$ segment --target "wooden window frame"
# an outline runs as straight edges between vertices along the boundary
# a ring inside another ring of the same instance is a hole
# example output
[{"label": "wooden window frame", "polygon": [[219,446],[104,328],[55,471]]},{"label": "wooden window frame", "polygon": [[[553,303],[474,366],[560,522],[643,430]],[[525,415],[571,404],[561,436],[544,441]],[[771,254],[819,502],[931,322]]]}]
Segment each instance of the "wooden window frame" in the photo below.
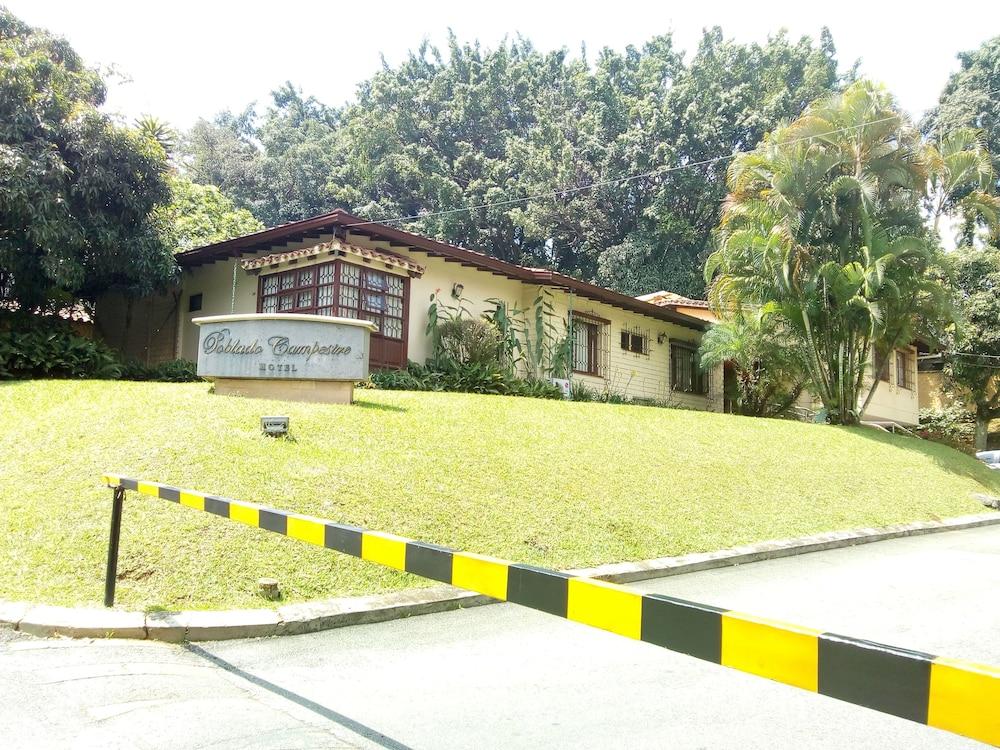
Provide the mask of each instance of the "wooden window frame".
[{"label": "wooden window frame", "polygon": [[909,360],[911,355],[909,351],[895,350],[895,358],[896,384],[898,388],[906,390],[913,390],[913,381],[910,372]]},{"label": "wooden window frame", "polygon": [[[572,329],[573,341],[571,366],[574,374],[600,378],[606,378],[605,348],[603,342],[608,333],[610,321],[602,318],[584,313],[572,312]],[[577,326],[584,326],[587,331],[587,358],[590,369],[585,370],[577,368],[577,357],[576,334]]]},{"label": "wooden window frame", "polygon": [[[258,279],[257,312],[264,312],[265,298],[275,297],[277,307],[273,312],[324,315],[319,309],[331,308],[336,316],[373,321],[379,328],[375,334],[389,340],[406,342],[408,323],[409,277],[393,274],[361,264],[349,264],[341,258],[321,263],[283,269],[260,275]],[[365,309],[365,293],[382,295],[387,304],[379,311]],[[341,305],[341,291],[344,286],[357,290],[357,297],[351,306]],[[358,284],[344,282],[343,268],[348,265],[358,270]],[[320,306],[319,301],[319,288],[332,286],[332,302]],[[399,336],[384,334],[387,318],[398,321],[400,329]],[[273,294],[264,295],[265,280],[277,276],[279,289]],[[388,301],[389,297],[400,300],[400,315],[388,314]],[[332,266],[333,276],[329,283],[319,284],[321,269]],[[402,282],[400,294],[389,291],[389,277],[397,278]],[[286,309],[280,309],[280,299],[286,295],[291,295],[293,305]],[[294,273],[292,286],[281,289],[281,278]],[[370,284],[370,273],[386,279],[383,286]],[[298,305],[299,298],[302,293],[311,293],[310,305]],[[312,271],[311,282],[301,283],[301,273]],[[345,310],[350,314],[343,314]]]}]

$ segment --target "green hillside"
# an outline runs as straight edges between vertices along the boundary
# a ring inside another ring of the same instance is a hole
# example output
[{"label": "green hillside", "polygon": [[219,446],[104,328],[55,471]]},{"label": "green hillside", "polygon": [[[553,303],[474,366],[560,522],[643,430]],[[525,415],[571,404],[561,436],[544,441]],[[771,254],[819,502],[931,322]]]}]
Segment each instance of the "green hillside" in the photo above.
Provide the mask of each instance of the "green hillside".
[{"label": "green hillside", "polygon": [[[970,457],[936,444],[877,432],[677,410],[458,394],[361,391],[354,407],[282,403],[213,396],[207,384],[43,381],[0,384],[3,442],[0,454],[0,597],[63,604],[100,603],[111,493],[98,482],[101,472],[109,471],[234,497],[508,559],[563,568],[716,549],[761,540],[839,529],[983,512],[972,492],[1000,493],[1000,477]],[[279,578],[288,600],[377,592],[420,585],[420,580],[170,503],[129,493],[123,529],[118,602],[128,608],[254,607],[264,603],[254,594],[258,577]],[[260,415],[290,414],[294,440],[271,440],[258,434]]]}]

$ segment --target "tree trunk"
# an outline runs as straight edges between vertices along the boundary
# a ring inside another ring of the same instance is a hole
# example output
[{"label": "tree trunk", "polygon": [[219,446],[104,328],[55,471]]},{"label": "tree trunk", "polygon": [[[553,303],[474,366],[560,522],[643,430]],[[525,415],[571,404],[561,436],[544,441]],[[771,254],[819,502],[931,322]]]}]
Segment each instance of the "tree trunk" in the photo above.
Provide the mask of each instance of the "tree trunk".
[{"label": "tree trunk", "polygon": [[974,442],[976,451],[983,451],[987,449],[988,431],[990,422],[990,418],[977,415],[975,429],[975,437]]}]

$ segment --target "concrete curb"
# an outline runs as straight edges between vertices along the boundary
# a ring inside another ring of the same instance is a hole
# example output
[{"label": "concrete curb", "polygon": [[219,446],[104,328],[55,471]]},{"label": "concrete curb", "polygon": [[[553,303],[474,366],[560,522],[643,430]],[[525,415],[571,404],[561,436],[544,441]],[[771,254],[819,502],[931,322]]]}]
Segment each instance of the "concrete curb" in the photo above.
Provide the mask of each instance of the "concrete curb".
[{"label": "concrete curb", "polygon": [[[161,612],[144,613],[100,608],[78,608],[0,601],[0,627],[10,627],[33,635],[84,638],[107,637],[162,640],[171,642],[217,640],[299,634],[495,603],[495,599],[446,585],[368,596],[339,598],[281,606],[277,609]],[[994,512],[945,519],[824,533],[790,539],[774,540],[718,551],[607,565],[567,571],[620,584],[904,537],[1000,524],[1000,514]]]}]

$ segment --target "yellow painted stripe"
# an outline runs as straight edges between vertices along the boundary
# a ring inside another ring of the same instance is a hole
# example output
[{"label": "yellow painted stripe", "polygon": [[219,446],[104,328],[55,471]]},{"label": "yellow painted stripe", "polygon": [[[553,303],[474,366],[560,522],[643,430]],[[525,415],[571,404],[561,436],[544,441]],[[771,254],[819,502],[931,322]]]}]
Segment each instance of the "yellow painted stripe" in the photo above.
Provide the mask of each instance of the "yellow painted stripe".
[{"label": "yellow painted stripe", "polygon": [[116,487],[120,485],[120,477],[116,475],[106,474],[101,477],[102,483],[109,487]]},{"label": "yellow painted stripe", "polygon": [[722,616],[722,644],[721,663],[726,666],[815,692],[818,685],[818,637],[821,632],[736,612],[725,612]]},{"label": "yellow painted stripe", "polygon": [[319,546],[324,546],[325,542],[325,525],[317,521],[293,516],[288,516],[287,521],[287,536],[301,540]]},{"label": "yellow painted stripe", "polygon": [[508,573],[509,563],[493,558],[469,553],[455,552],[453,556],[453,563],[452,582],[455,586],[478,592],[497,599],[506,600],[507,596]]},{"label": "yellow painted stripe", "polygon": [[406,539],[392,535],[365,531],[362,535],[362,559],[383,564],[401,570],[405,570]]},{"label": "yellow painted stripe", "polygon": [[154,497],[159,497],[159,488],[158,484],[150,482],[139,481],[137,484],[137,490],[140,494],[147,495]]},{"label": "yellow painted stripe", "polygon": [[186,490],[181,490],[179,493],[179,503],[181,504],[195,509],[204,511],[204,495]]},{"label": "yellow painted stripe", "polygon": [[585,578],[570,578],[568,584],[568,619],[635,639],[641,638],[642,598],[641,594],[607,582]]},{"label": "yellow painted stripe", "polygon": [[1000,668],[975,664],[952,659],[938,658],[931,665],[930,688],[927,725],[956,733],[1000,747]]},{"label": "yellow painted stripe", "polygon": [[259,512],[258,508],[241,504],[234,501],[230,501],[229,512],[229,518],[253,527],[259,527]]}]

